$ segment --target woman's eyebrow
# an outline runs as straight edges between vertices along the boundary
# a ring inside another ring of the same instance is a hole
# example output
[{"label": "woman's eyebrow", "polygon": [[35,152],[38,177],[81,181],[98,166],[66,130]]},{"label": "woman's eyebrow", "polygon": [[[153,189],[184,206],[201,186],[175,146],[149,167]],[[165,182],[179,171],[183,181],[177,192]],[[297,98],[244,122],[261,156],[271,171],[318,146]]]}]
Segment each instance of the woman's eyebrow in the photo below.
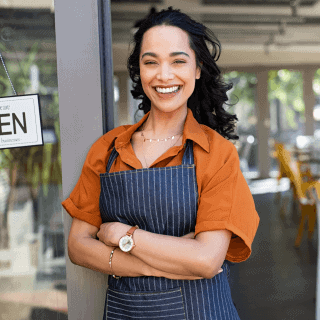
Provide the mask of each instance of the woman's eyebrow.
[{"label": "woman's eyebrow", "polygon": [[[180,55],[184,55],[190,58],[190,57],[187,53],[183,52],[171,52],[169,55],[170,57]],[[142,60],[144,56],[149,56],[156,57],[157,59],[158,55],[152,52],[147,52],[143,54],[141,58]]]}]

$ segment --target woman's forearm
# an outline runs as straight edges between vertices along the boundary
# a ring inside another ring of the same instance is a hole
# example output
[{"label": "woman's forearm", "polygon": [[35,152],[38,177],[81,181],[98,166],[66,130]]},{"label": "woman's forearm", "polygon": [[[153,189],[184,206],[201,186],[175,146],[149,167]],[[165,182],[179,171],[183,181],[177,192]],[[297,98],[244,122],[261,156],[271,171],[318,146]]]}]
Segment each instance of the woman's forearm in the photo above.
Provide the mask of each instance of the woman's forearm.
[{"label": "woman's forearm", "polygon": [[[113,248],[106,245],[100,241],[90,237],[85,237],[83,238],[79,238],[73,241],[68,247],[68,253],[71,261],[75,264],[106,274],[114,274],[122,276],[126,276],[135,277],[148,275],[149,271],[149,266],[138,258],[133,256],[125,256],[125,253],[114,253],[112,260],[112,270],[110,269],[109,262],[110,254]],[[119,265],[115,270],[114,259],[116,254],[119,261]]]},{"label": "woman's forearm", "polygon": [[181,237],[177,237],[153,233],[140,229],[139,229],[134,232],[133,238],[136,246],[131,250],[131,254],[140,259],[149,265],[159,270],[166,272],[175,274],[190,275],[208,278],[213,276],[208,271],[208,261],[210,261],[204,252],[202,244],[195,239]]},{"label": "woman's forearm", "polygon": [[112,259],[112,270],[110,269],[109,262],[110,254],[113,248],[106,245],[100,241],[93,238],[88,237],[84,238],[78,239],[69,246],[69,256],[72,262],[78,265],[107,274],[114,274],[118,276],[131,277],[148,276],[165,277],[171,279],[191,280],[200,279],[200,277],[196,277],[192,275],[181,275],[168,273],[155,269],[140,259],[130,254],[122,252],[119,248],[115,249]]},{"label": "woman's forearm", "polygon": [[[191,275],[184,275],[174,274],[162,271],[154,268],[148,265],[144,262],[137,258],[139,261],[139,265],[144,264],[146,268],[147,272],[146,276],[163,277],[170,279],[189,280],[203,279],[201,278],[203,277],[199,277]],[[114,252],[114,254],[112,260],[112,268],[117,275],[121,275],[117,270],[121,270],[123,263],[129,263],[133,260],[131,259],[132,255],[127,253],[122,252],[118,247]],[[124,276],[129,276],[127,275],[123,275]]]}]

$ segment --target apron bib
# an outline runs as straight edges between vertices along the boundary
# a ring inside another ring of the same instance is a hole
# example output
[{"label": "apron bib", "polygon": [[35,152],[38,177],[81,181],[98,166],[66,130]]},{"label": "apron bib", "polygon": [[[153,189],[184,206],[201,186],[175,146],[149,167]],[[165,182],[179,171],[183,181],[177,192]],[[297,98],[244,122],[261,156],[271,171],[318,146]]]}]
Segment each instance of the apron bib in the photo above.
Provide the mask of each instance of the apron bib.
[{"label": "apron bib", "polygon": [[[100,174],[101,191],[99,201],[102,223],[118,221],[130,225],[138,225],[140,229],[155,233],[180,237],[195,230],[197,211],[198,193],[193,153],[193,142],[188,139],[181,166],[150,168],[109,173],[111,167],[118,154],[114,147],[110,156],[105,174]],[[240,320],[232,300],[228,279],[230,270],[229,261],[225,260],[222,267],[224,271],[211,279],[187,280],[173,280],[162,277],[124,277],[116,279],[109,275],[104,314],[103,319],[130,320],[136,319],[157,320]]]}]

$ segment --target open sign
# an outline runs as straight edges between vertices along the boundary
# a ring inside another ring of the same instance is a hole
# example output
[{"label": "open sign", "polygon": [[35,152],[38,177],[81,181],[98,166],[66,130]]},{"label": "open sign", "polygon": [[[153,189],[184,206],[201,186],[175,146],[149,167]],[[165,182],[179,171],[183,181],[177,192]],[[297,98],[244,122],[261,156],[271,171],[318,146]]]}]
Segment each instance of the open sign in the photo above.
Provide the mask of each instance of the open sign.
[{"label": "open sign", "polygon": [[41,122],[39,96],[38,94],[33,94],[31,95],[25,95],[0,98],[0,149],[2,149],[31,146],[43,145],[43,140]]}]

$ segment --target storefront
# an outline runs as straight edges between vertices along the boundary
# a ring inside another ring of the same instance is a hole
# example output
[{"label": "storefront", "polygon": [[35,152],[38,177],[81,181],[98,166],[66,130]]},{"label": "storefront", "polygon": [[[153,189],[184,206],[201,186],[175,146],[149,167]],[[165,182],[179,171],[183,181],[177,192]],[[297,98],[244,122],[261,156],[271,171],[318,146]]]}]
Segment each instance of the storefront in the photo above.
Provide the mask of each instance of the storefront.
[{"label": "storefront", "polygon": [[[0,4],[2,26],[0,30],[0,50],[15,89],[18,95],[38,93],[40,98],[44,147],[10,149],[6,152],[0,150],[0,282],[4,284],[0,286],[0,317],[19,320],[29,317],[41,319],[39,315],[45,308],[61,319],[102,319],[108,276],[71,264],[67,252],[67,241],[72,219],[62,208],[60,202],[68,197],[78,180],[86,154],[93,142],[106,132],[116,126],[134,122],[138,102],[131,97],[130,90],[131,83],[126,68],[128,49],[134,23],[147,14],[153,5],[160,10],[171,5],[197,17],[201,17],[215,31],[222,42],[223,48],[219,66],[230,81],[241,82],[241,73],[246,82],[242,87],[249,98],[233,111],[243,115],[241,126],[248,148],[243,151],[247,156],[248,177],[263,178],[269,177],[272,166],[270,139],[279,138],[279,128],[289,128],[285,134],[290,135],[290,126],[278,117],[280,113],[294,115],[301,119],[301,133],[311,136],[319,126],[320,120],[315,120],[314,109],[320,90],[319,54],[316,47],[286,49],[268,41],[270,34],[277,33],[284,25],[271,22],[252,31],[252,21],[237,33],[227,32],[233,27],[223,25],[225,17],[214,25],[214,20],[230,12],[229,19],[234,19],[238,14],[253,19],[260,9],[241,6],[225,7],[212,5],[209,1],[171,1],[167,0],[127,1],[79,0],[73,3],[62,0],[50,0],[26,1],[12,0]],[[283,82],[287,74],[283,70],[297,73],[303,104],[300,111],[298,106],[282,110],[276,99],[270,98],[270,79],[272,72]],[[14,95],[13,90],[4,68],[0,63],[0,97]],[[319,11],[313,16],[311,7],[303,7],[302,13],[313,28],[319,21]],[[305,20],[295,17],[290,23],[290,10],[281,6],[281,14],[288,18],[289,37],[295,33],[289,28]],[[270,16],[275,15],[277,7],[264,8]],[[241,44],[242,32],[247,32],[252,36]],[[262,48],[256,49],[254,42],[261,38]],[[254,168],[254,175],[249,175],[250,167]],[[240,29],[241,19],[234,22]],[[42,302],[34,303],[35,299]]]}]

